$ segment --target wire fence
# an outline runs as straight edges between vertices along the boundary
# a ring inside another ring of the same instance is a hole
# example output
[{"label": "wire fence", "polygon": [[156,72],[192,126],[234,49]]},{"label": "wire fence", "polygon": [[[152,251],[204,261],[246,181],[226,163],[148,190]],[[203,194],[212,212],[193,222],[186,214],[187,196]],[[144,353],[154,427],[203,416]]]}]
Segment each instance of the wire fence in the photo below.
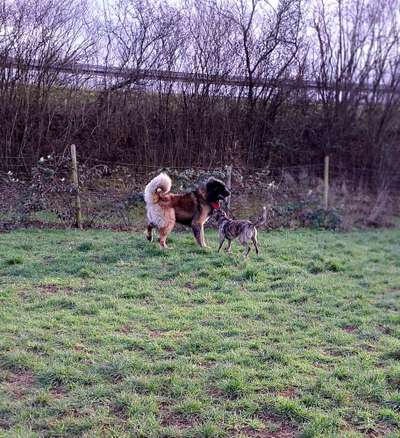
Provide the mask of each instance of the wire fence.
[{"label": "wire fence", "polygon": [[321,226],[331,228],[348,227],[352,224],[386,224],[388,214],[392,217],[399,213],[400,173],[380,173],[377,169],[363,168],[346,168],[331,161],[328,170],[324,162],[275,167],[222,166],[214,168],[210,166],[161,166],[110,161],[93,158],[82,160],[79,164],[79,186],[71,182],[71,159],[67,148],[60,156],[41,157],[37,165],[30,169],[29,177],[18,169],[26,167],[23,158],[11,157],[16,163],[13,169],[0,172],[0,229],[10,229],[28,224],[58,227],[71,227],[77,224],[77,208],[76,197],[79,192],[81,206],[80,213],[83,227],[122,229],[143,229],[146,223],[145,210],[142,193],[147,182],[160,171],[165,171],[172,177],[174,184],[173,189],[177,192],[192,189],[211,175],[230,183],[232,192],[230,214],[237,218],[256,217],[264,204],[269,206],[268,228],[307,226]]},{"label": "wire fence", "polygon": [[[118,166],[133,169],[135,173],[145,175],[152,171],[156,171],[162,169],[182,170],[193,169],[207,171],[213,170],[214,165],[196,165],[178,166],[167,163],[163,165],[122,162],[113,160],[108,160],[93,158],[85,158],[82,163],[92,165],[101,164],[113,168]],[[241,171],[245,171],[249,173],[254,172],[262,172],[277,173],[286,171],[290,172],[310,169],[314,170],[323,169],[324,165],[322,161],[320,164],[315,163],[281,166],[268,166],[256,167],[248,165],[239,166]],[[350,167],[333,163],[330,168],[334,173],[351,174],[365,174],[376,175],[382,172],[379,168],[361,167],[354,166]],[[6,174],[9,170],[13,171],[16,169],[31,169],[31,162],[30,158],[9,156],[7,159],[9,163],[6,170],[0,170],[0,174]],[[385,171],[384,176],[388,178],[395,179],[400,178],[400,172],[389,172]]]}]

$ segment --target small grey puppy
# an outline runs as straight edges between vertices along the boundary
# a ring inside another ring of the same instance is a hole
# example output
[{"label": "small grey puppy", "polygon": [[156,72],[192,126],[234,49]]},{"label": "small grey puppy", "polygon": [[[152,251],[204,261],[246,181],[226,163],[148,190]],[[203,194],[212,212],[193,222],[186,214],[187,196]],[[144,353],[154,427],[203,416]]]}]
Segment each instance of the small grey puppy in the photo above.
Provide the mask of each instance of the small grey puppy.
[{"label": "small grey puppy", "polygon": [[259,252],[257,238],[257,227],[264,224],[266,221],[266,214],[267,210],[264,205],[262,216],[261,218],[254,222],[247,220],[235,220],[228,218],[227,214],[222,209],[215,210],[214,215],[218,224],[219,237],[220,243],[218,250],[219,252],[226,238],[228,241],[228,245],[225,250],[230,253],[232,240],[238,238],[239,242],[245,247],[245,257],[247,257],[251,248],[249,244],[250,240],[251,240],[255,248],[257,255]]}]

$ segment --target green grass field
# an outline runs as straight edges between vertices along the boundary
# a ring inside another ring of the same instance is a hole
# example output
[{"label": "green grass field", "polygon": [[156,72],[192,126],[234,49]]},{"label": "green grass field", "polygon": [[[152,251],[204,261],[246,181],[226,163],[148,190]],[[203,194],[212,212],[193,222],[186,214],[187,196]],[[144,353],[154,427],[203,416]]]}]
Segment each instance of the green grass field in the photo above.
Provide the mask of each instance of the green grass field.
[{"label": "green grass field", "polygon": [[323,437],[400,436],[400,230],[340,234],[306,231],[260,233],[262,255],[242,259],[242,249],[235,245],[233,255],[216,254],[216,236],[211,231],[208,236],[212,249],[204,250],[197,248],[191,235],[184,233],[172,235],[170,251],[162,251],[145,240],[143,235],[102,231],[69,231],[29,230],[0,235],[0,437],[251,437]]}]

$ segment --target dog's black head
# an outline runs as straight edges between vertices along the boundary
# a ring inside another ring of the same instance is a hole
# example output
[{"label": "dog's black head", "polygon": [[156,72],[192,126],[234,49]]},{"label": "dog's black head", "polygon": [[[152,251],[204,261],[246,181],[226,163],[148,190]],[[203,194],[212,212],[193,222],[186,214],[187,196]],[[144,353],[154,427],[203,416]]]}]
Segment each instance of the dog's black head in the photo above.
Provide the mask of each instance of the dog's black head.
[{"label": "dog's black head", "polygon": [[231,195],[230,191],[228,190],[223,182],[217,179],[212,177],[207,181],[206,186],[206,198],[208,203],[214,208],[220,208],[219,202],[225,199]]}]

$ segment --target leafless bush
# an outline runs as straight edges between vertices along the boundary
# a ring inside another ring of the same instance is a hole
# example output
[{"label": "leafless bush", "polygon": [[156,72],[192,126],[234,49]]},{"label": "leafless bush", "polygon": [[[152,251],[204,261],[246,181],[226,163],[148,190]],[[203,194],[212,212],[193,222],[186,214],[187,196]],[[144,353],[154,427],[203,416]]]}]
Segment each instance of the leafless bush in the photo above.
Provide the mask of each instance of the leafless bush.
[{"label": "leafless bush", "polygon": [[[400,155],[400,77],[399,0],[387,0],[383,2],[352,0],[303,2],[299,0],[282,0],[273,4],[264,0],[240,0],[218,1],[188,0],[179,4],[160,0],[119,0],[94,10],[81,0],[66,3],[59,0],[4,0],[0,8],[0,155],[2,170],[31,171],[40,157],[62,152],[70,143],[78,143],[82,159],[95,158],[114,162],[129,161],[145,166],[198,166],[214,168],[230,164],[266,168],[321,162],[324,154],[329,151],[336,163],[349,167],[373,168],[385,173],[397,171],[394,157]],[[191,81],[148,80],[145,73],[150,71],[193,73]],[[106,74],[114,66],[115,76],[96,77],[77,68],[78,62],[84,65],[98,63],[106,67]],[[223,81],[228,77],[238,78],[236,84],[228,87]],[[70,73],[62,72],[59,67],[69,68]]]}]

